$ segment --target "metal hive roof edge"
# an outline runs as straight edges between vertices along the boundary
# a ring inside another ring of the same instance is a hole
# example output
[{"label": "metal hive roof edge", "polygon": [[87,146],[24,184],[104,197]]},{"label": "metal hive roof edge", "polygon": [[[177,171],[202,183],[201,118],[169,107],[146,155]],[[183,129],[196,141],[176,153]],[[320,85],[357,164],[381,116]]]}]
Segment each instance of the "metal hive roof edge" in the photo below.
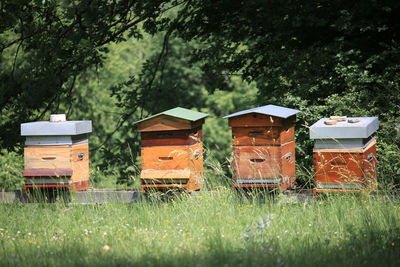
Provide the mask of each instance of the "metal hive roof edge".
[{"label": "metal hive roof edge", "polygon": [[266,105],[260,107],[254,108],[233,113],[223,117],[224,118],[229,118],[247,114],[252,113],[257,113],[261,114],[274,116],[276,117],[285,118],[285,119],[294,115],[302,111],[294,109],[273,105]]},{"label": "metal hive roof edge", "polygon": [[185,120],[196,121],[204,118],[210,116],[206,113],[199,112],[184,108],[178,107],[171,109],[162,112],[140,120],[135,122],[135,124],[138,123],[154,118],[161,115],[165,115],[183,119]]},{"label": "metal hive roof edge", "polygon": [[80,121],[69,121],[59,122],[41,121],[22,123],[20,126],[21,136],[71,136],[92,133],[92,120],[82,120]]}]

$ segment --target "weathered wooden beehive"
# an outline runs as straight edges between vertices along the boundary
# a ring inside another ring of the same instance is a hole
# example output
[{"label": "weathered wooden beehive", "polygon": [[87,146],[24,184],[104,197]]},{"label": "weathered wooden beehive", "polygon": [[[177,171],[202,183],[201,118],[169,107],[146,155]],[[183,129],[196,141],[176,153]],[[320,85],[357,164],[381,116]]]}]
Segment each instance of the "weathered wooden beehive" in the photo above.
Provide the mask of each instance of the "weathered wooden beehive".
[{"label": "weathered wooden beehive", "polygon": [[25,189],[29,190],[34,187],[43,188],[55,188],[60,187],[69,189],[71,191],[85,190],[89,188],[89,158],[88,135],[92,130],[92,125],[91,121],[66,121],[64,113],[50,116],[50,121],[29,122],[21,124],[21,135],[26,137],[24,152],[24,165]]},{"label": "weathered wooden beehive", "polygon": [[310,127],[310,138],[315,139],[315,143],[313,151],[314,165],[314,176],[315,182],[314,191],[314,195],[323,192],[357,192],[364,190],[368,192],[376,189],[376,143],[375,139],[372,135],[379,127],[379,122],[377,117],[361,117],[357,118],[344,118],[343,121],[333,121],[333,125],[326,124],[332,121],[327,118],[321,119]]},{"label": "weathered wooden beehive", "polygon": [[234,187],[279,187],[284,190],[295,182],[295,156],[294,125],[296,118],[296,114],[301,111],[293,109],[272,105],[267,105],[260,107],[234,113],[224,117],[229,119],[229,124],[232,128],[233,161],[234,183]]},{"label": "weathered wooden beehive", "polygon": [[141,133],[141,160],[142,164],[141,177],[142,185],[140,190],[145,191],[152,189],[164,190],[166,189],[179,188],[184,189],[189,192],[200,189],[203,181],[203,165],[202,132],[202,125],[207,114],[198,112],[183,108],[178,107],[152,116],[138,122],[138,129]]}]

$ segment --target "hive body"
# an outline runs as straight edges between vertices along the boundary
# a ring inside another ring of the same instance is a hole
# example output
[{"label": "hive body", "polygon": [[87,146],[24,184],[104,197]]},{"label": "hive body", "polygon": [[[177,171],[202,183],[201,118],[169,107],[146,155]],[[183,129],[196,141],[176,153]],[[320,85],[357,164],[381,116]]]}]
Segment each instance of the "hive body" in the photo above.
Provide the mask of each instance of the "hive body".
[{"label": "hive body", "polygon": [[141,179],[142,183],[141,188],[142,191],[156,190],[165,190],[175,188],[180,188],[189,192],[199,190],[203,182],[203,164],[202,133],[202,125],[207,114],[202,113],[180,108],[176,108],[153,116],[138,123],[138,128],[141,133],[141,160],[142,164]]},{"label": "hive body", "polygon": [[[377,184],[376,159],[376,140],[371,136],[378,128],[378,120],[375,116],[370,118],[357,118],[359,123],[338,122],[337,125],[327,126],[322,124],[326,118],[322,119],[310,127],[310,135],[312,139],[316,139],[313,151],[314,167],[314,178],[315,182],[314,193],[315,195],[322,192],[357,192],[364,191],[369,192],[376,189]],[[331,138],[327,138],[330,134]]]},{"label": "hive body", "polygon": [[91,121],[67,121],[65,122],[37,122],[25,123],[21,125],[21,135],[26,137],[24,152],[24,172],[25,182],[24,187],[26,190],[34,187],[43,188],[66,188],[72,191],[77,191],[89,189],[89,150],[87,134],[91,132]]},{"label": "hive body", "polygon": [[295,182],[295,153],[294,130],[295,114],[300,111],[270,105],[236,113],[226,116],[229,120],[229,124],[232,129],[233,163],[233,171],[234,177],[233,186],[245,188],[258,187],[280,187],[283,191]]}]

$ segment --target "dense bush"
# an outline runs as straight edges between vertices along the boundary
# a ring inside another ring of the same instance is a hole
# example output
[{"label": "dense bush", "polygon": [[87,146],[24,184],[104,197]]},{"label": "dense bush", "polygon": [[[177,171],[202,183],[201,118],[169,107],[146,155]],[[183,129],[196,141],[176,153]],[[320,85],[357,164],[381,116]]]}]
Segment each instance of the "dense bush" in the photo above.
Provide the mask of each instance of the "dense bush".
[{"label": "dense bush", "polygon": [[0,150],[0,190],[13,190],[22,188],[23,182],[22,174],[23,172],[23,157],[20,153],[14,152],[15,151],[10,152],[4,149]]}]

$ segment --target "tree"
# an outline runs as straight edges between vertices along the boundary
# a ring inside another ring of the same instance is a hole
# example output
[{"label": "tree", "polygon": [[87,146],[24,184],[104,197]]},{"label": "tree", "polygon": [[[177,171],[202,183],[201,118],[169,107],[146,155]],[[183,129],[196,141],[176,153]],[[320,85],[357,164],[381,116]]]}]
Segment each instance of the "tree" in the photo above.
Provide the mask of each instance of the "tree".
[{"label": "tree", "polygon": [[[229,84],[235,74],[255,84],[260,91],[255,104],[260,105],[271,103],[301,109],[298,126],[311,124],[322,116],[341,115],[379,116],[382,129],[378,135],[382,158],[394,142],[394,125],[398,124],[400,96],[400,23],[397,17],[400,3],[393,0],[344,1],[256,0],[249,1],[205,0],[160,1],[156,0],[136,1],[123,0],[119,1],[84,0],[79,2],[18,0],[20,1],[3,1],[0,5],[0,110],[1,127],[0,142],[3,146],[12,146],[18,138],[16,134],[20,122],[40,118],[50,110],[58,111],[59,105],[66,105],[76,87],[77,77],[92,67],[101,67],[107,52],[107,44],[121,41],[128,37],[140,38],[143,31],[158,37],[156,51],[147,57],[139,74],[114,86],[113,94],[122,113],[112,133],[137,140],[124,125],[177,104],[192,107],[204,106],[216,89],[228,92],[232,91]],[[311,169],[311,143],[308,139],[306,127],[299,127],[297,139],[302,157],[298,157],[300,167]]]},{"label": "tree", "polygon": [[163,1],[132,1],[128,0],[112,1],[95,0],[67,1],[47,0],[43,1],[31,0],[11,1],[1,1],[0,6],[0,126],[2,130],[0,134],[0,142],[2,146],[9,147],[14,145],[19,138],[15,133],[21,122],[40,119],[49,110],[57,112],[62,97],[71,95],[77,76],[92,66],[101,66],[104,59],[104,52],[108,52],[105,45],[109,43],[122,41],[126,35],[138,38],[142,35],[140,24],[148,31],[154,32],[159,23],[160,15],[175,4],[163,5]]},{"label": "tree", "polygon": [[[255,81],[259,90],[259,104],[273,103],[298,108],[303,111],[299,116],[299,125],[310,125],[320,118],[331,115],[366,116],[380,116],[381,130],[377,133],[379,156],[384,161],[389,161],[385,157],[399,151],[399,147],[393,148],[395,132],[393,127],[399,122],[400,112],[399,106],[400,100],[400,22],[397,15],[400,10],[400,3],[396,1],[307,1],[227,1],[220,1],[192,1],[179,11],[176,23],[179,36],[189,41],[195,39],[208,45],[192,53],[195,59],[206,62],[204,66],[218,73],[240,73],[247,81]],[[308,131],[306,127],[297,127],[298,131],[297,142],[300,146],[298,161],[300,167],[310,170],[312,165],[311,151],[312,143],[308,138]],[[381,179],[399,181],[395,171],[397,167],[393,165],[380,165],[381,173],[389,174]]]}]

